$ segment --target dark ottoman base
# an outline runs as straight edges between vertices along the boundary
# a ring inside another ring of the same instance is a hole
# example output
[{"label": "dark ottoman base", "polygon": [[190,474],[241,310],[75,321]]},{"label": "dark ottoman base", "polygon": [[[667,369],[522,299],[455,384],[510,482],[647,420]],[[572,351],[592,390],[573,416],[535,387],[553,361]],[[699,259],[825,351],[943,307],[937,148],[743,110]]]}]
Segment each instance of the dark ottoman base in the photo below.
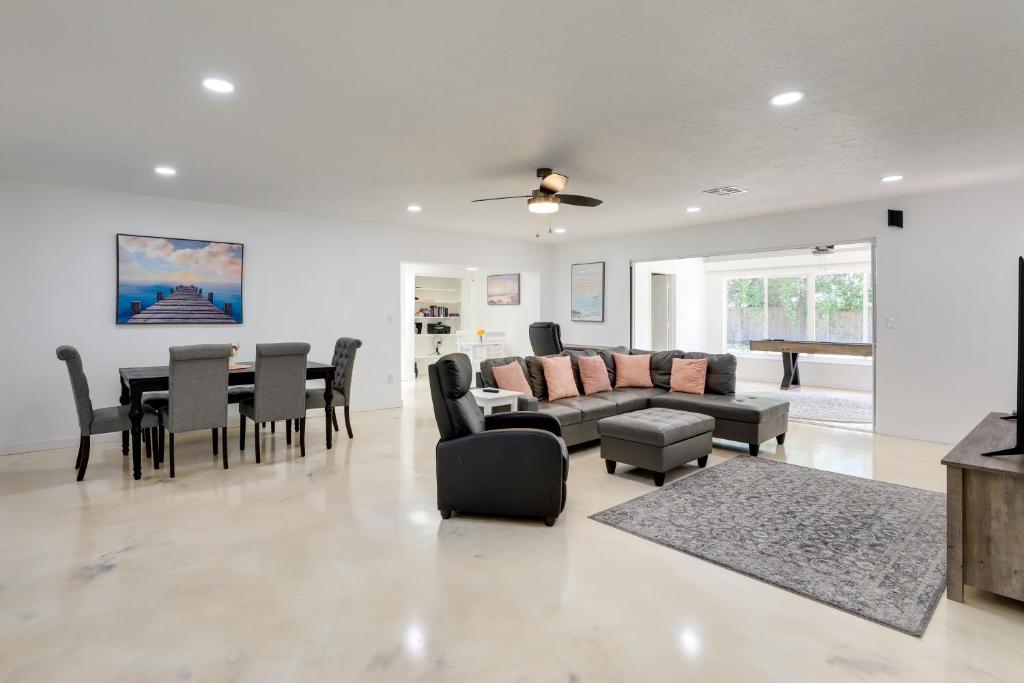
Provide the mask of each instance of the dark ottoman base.
[{"label": "dark ottoman base", "polygon": [[615,463],[620,462],[655,472],[655,484],[661,486],[664,481],[664,473],[693,460],[697,460],[700,467],[705,466],[712,447],[712,434],[716,420],[707,416],[664,408],[650,408],[603,419],[597,424],[601,437],[601,456],[606,462],[609,473],[614,473]]}]

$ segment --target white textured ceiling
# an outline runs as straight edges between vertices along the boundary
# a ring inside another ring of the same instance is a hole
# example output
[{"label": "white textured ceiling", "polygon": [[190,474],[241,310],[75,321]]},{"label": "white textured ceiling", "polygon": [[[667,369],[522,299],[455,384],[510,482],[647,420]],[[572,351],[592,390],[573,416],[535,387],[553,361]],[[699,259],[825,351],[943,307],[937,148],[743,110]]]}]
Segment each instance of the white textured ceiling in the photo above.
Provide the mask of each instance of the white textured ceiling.
[{"label": "white textured ceiling", "polygon": [[[3,0],[0,16],[0,176],[383,222],[531,238],[537,220],[520,201],[470,205],[473,198],[527,192],[535,185],[534,168],[548,165],[572,178],[567,191],[605,199],[599,209],[564,207],[554,218],[571,239],[694,224],[741,216],[1010,178],[1024,169],[1024,3],[1019,0],[763,0],[370,2],[247,0],[128,2],[113,0]],[[214,97],[199,86],[205,75],[225,75],[239,87],[231,97]],[[808,92],[805,103],[781,110],[768,106],[770,96],[793,88]],[[699,190],[725,184],[748,186],[750,193],[726,198],[702,195]],[[169,181],[151,173],[157,162],[175,165],[180,175]],[[904,183],[882,186],[879,175],[904,173]],[[408,203],[423,204],[421,215],[406,214]],[[704,207],[699,215],[683,213],[693,203]]]}]

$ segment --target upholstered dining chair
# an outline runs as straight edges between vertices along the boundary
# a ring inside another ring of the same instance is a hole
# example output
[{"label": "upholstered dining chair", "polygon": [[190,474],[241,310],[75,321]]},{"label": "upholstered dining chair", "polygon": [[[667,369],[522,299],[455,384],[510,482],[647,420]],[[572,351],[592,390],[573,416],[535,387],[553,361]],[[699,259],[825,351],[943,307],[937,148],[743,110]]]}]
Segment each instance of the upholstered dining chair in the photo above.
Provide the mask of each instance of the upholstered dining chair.
[{"label": "upholstered dining chair", "polygon": [[302,342],[284,342],[286,343],[256,344],[256,350],[254,395],[252,399],[243,401],[238,405],[240,420],[240,451],[245,448],[246,417],[254,422],[256,463],[260,463],[261,453],[260,424],[284,420],[287,443],[291,443],[291,420],[298,421],[301,456],[305,457],[305,393],[307,361],[310,345]]},{"label": "upholstered dining chair", "polygon": [[[332,390],[332,420],[334,431],[339,431],[336,409],[341,405],[344,409],[344,418],[349,439],[354,438],[350,420],[350,408],[351,386],[356,352],[362,345],[362,341],[355,338],[341,337],[336,342],[332,362],[335,368]],[[306,409],[324,408],[324,390],[319,388],[307,388],[306,393]]]},{"label": "upholstered dining chair", "polygon": [[[78,481],[83,481],[90,456],[92,435],[125,431],[130,429],[129,406],[117,406],[97,409],[92,406],[88,382],[84,372],[80,354],[74,347],[64,345],[56,349],[57,358],[66,363],[78,417],[81,436],[76,464]],[[155,440],[155,430],[158,423],[156,414],[153,409],[144,406],[143,410],[142,427],[147,435],[147,449],[151,448]]]},{"label": "upholstered dining chair", "polygon": [[228,397],[228,370],[231,346],[227,344],[208,344],[174,347],[170,348],[168,403],[158,408],[160,423],[160,443],[153,466],[158,468],[165,451],[165,430],[170,433],[167,451],[169,458],[169,477],[175,478],[175,433],[212,429],[215,441],[218,429],[220,432],[224,470],[228,468],[227,425]]}]

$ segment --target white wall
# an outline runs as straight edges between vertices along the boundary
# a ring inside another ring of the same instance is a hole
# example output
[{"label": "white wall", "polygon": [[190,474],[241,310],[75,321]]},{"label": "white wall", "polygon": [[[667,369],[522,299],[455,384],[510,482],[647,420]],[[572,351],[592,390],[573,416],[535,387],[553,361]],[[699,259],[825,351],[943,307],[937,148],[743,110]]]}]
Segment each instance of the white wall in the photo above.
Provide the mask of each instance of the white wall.
[{"label": "white wall", "polygon": [[[73,344],[81,351],[97,407],[118,403],[117,367],[166,363],[169,345],[238,341],[244,357],[251,357],[258,341],[309,340],[313,359],[329,359],[337,336],[357,336],[365,342],[357,358],[353,392],[353,410],[400,406],[400,262],[413,261],[478,265],[482,270],[513,268],[538,272],[537,292],[547,274],[549,250],[539,245],[452,233],[384,226],[228,206],[33,184],[0,181],[0,288],[0,319],[3,323],[0,368],[0,453],[73,444],[77,438],[77,423],[65,368],[54,356],[56,345]],[[227,327],[207,326],[131,327],[114,325],[116,254],[114,236],[118,232],[241,242],[245,244],[244,325]]]},{"label": "white wall", "polygon": [[651,309],[651,274],[658,273],[675,275],[675,306],[676,338],[674,348],[690,350],[704,350],[707,324],[705,313],[707,295],[706,288],[706,276],[703,259],[675,259],[663,261],[654,261],[635,264],[633,274],[635,286],[634,293],[634,332],[633,347],[647,349],[652,348]]},{"label": "white wall", "polygon": [[[629,344],[629,260],[685,257],[876,239],[877,399],[877,432],[947,442],[957,441],[988,411],[1010,409],[1014,404],[1016,345],[1016,256],[1024,252],[1024,181],[746,219],[612,239],[575,242],[555,247],[551,296],[545,300],[544,317],[561,323],[563,340],[570,343]],[[572,323],[569,314],[569,281],[570,263],[606,260],[605,323]],[[887,228],[886,210],[890,208],[905,210],[905,230]],[[895,329],[886,329],[887,317],[894,317]]]}]

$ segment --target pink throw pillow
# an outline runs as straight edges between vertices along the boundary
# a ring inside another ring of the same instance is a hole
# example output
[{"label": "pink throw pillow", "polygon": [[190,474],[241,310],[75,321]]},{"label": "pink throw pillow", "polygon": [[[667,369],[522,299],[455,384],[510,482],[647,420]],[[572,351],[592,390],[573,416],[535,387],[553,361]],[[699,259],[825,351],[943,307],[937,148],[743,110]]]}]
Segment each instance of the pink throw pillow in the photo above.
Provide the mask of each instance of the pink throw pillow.
[{"label": "pink throw pillow", "polygon": [[670,391],[701,395],[705,393],[706,378],[708,363],[708,358],[696,359],[689,359],[673,358],[672,363],[670,382]]},{"label": "pink throw pillow", "polygon": [[505,365],[492,367],[492,369],[496,383],[499,389],[507,390],[522,393],[528,395],[532,395],[532,391],[528,383],[521,367],[516,361]]},{"label": "pink throw pillow", "polygon": [[594,393],[611,390],[607,367],[603,359],[599,356],[591,356],[589,357],[578,357],[578,364],[579,372],[585,395],[589,395]]},{"label": "pink throw pillow", "polygon": [[558,356],[554,357],[545,357],[541,358],[548,394],[548,400],[553,401],[561,398],[578,397],[579,393],[573,374],[570,357],[566,356]]},{"label": "pink throw pillow", "polygon": [[628,387],[647,388],[653,387],[650,372],[651,354],[633,355],[613,353],[616,372],[616,388],[624,388]]}]

